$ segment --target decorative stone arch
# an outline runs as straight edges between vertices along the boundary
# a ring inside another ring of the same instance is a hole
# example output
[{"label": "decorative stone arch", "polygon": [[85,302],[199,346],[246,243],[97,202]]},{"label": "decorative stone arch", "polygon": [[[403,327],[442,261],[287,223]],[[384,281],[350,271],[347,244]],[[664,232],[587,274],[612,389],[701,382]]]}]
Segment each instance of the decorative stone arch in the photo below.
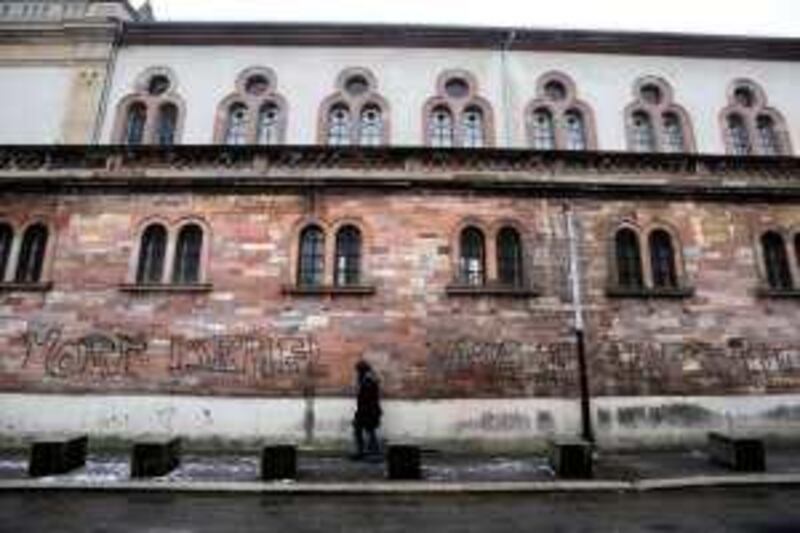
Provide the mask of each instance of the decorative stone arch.
[{"label": "decorative stone arch", "polygon": [[38,283],[46,283],[52,280],[53,269],[58,236],[54,222],[48,216],[34,214],[17,220],[16,226],[10,219],[4,219],[5,222],[10,224],[14,233],[4,280],[14,281],[19,264],[22,243],[28,230],[33,226],[40,225],[44,227],[47,233],[47,239],[41,267],[41,271]]},{"label": "decorative stone arch", "polygon": [[248,127],[245,136],[247,140],[246,144],[258,144],[258,123],[261,111],[266,105],[273,104],[278,110],[278,115],[276,127],[277,133],[276,141],[270,144],[284,144],[285,140],[288,121],[288,102],[278,91],[278,78],[274,71],[268,67],[258,66],[252,66],[245,69],[237,75],[234,85],[234,91],[230,93],[218,104],[215,114],[213,134],[213,142],[217,144],[223,144],[226,139],[230,108],[236,103],[240,103],[247,108],[248,118]]},{"label": "decorative stone arch", "polygon": [[335,279],[336,243],[339,231],[346,227],[354,227],[359,231],[361,238],[361,250],[360,267],[361,285],[365,284],[370,278],[372,267],[369,260],[370,254],[366,253],[373,245],[375,241],[375,235],[371,227],[360,217],[349,217],[344,217],[338,218],[329,224],[330,237],[326,239],[326,264],[331,264],[331,282],[335,284]]},{"label": "decorative stone arch", "polygon": [[[138,75],[133,85],[133,92],[121,98],[117,105],[114,124],[112,131],[112,142],[122,144],[127,143],[127,121],[130,108],[136,103],[141,103],[145,110],[145,117],[141,145],[155,144],[157,139],[159,114],[164,105],[173,105],[177,109],[177,114],[173,136],[173,144],[179,144],[182,137],[186,112],[186,103],[177,91],[178,84],[177,78],[172,70],[167,67],[158,66],[149,68]],[[154,91],[153,86],[155,80],[164,78],[166,85],[163,91]]]},{"label": "decorative stone arch", "polygon": [[[431,146],[431,140],[429,134],[431,126],[431,114],[433,110],[440,106],[449,110],[453,121],[453,147],[464,147],[465,133],[462,118],[465,112],[471,108],[478,108],[481,112],[483,120],[483,147],[491,147],[495,146],[495,134],[493,109],[489,101],[479,95],[479,88],[477,78],[469,71],[462,69],[448,69],[438,75],[436,82],[436,94],[426,100],[423,106],[422,129],[423,145]],[[463,83],[463,93],[457,95],[449,89],[450,84],[457,81]]]},{"label": "decorative stone arch", "polygon": [[[378,92],[378,80],[372,71],[364,67],[349,67],[344,69],[338,74],[334,84],[335,92],[327,96],[321,103],[319,107],[317,123],[317,143],[323,145],[328,143],[329,123],[329,115],[334,106],[340,104],[348,108],[350,114],[349,133],[349,145],[360,146],[362,130],[361,117],[365,109],[370,106],[375,106],[380,111],[381,123],[381,132],[379,145],[386,145],[390,144],[391,114],[389,102]],[[365,84],[363,92],[357,92],[348,87],[351,81],[361,78]]]},{"label": "decorative stone arch", "polygon": [[206,283],[208,278],[213,237],[211,226],[203,217],[192,214],[178,217],[173,224],[169,233],[169,237],[167,249],[167,261],[165,264],[165,274],[171,278],[176,256],[176,246],[181,230],[187,226],[194,225],[200,228],[202,236],[202,242],[200,256],[200,262],[198,270],[198,284]]},{"label": "decorative stone arch", "polygon": [[[137,284],[137,275],[141,251],[142,240],[145,232],[150,226],[157,225],[161,225],[166,230],[167,240],[165,251],[165,266],[167,261],[170,239],[171,223],[167,218],[160,215],[151,215],[142,219],[130,229],[130,238],[132,243],[131,250],[129,257],[126,284]],[[162,284],[164,281],[164,274],[162,271]]]},{"label": "decorative stone arch", "polygon": [[776,223],[768,223],[757,227],[753,233],[753,245],[755,253],[756,263],[756,271],[759,281],[760,287],[769,287],[767,268],[767,262],[762,241],[762,238],[769,233],[774,233],[780,236],[783,241],[784,249],[789,267],[791,282],[793,287],[797,287],[800,282],[800,267],[798,253],[795,247],[795,239],[800,233],[800,227],[796,226],[792,227],[788,227],[782,226]]},{"label": "decorative stone arch", "polygon": [[453,253],[451,255],[451,266],[453,274],[453,279],[458,283],[462,283],[460,276],[461,242],[461,236],[464,230],[474,228],[480,231],[483,237],[484,243],[484,267],[485,282],[496,278],[496,269],[492,266],[495,253],[494,235],[491,231],[491,225],[476,217],[468,216],[459,221],[453,230],[450,237],[451,249]]},{"label": "decorative stone arch", "polygon": [[[639,113],[645,114],[649,119],[653,129],[655,148],[657,152],[692,153],[696,152],[696,144],[693,125],[689,114],[684,107],[676,103],[674,99],[674,91],[670,83],[664,78],[653,75],[641,77],[635,81],[632,91],[633,101],[624,109],[624,116],[628,149],[634,150],[632,117]],[[670,149],[669,136],[666,132],[666,118],[670,115],[677,117],[682,139],[682,150]],[[656,92],[651,100],[648,96],[650,87]]]},{"label": "decorative stone arch", "polygon": [[299,272],[300,254],[300,241],[303,231],[310,226],[318,226],[322,231],[325,239],[324,246],[324,255],[325,259],[323,285],[331,285],[333,280],[333,276],[329,261],[332,256],[334,248],[331,237],[331,226],[327,221],[320,217],[314,216],[304,216],[295,222],[287,233],[289,256],[288,281],[287,286],[293,286],[297,284]]},{"label": "decorative stone arch", "polygon": [[[566,127],[567,114],[573,111],[578,112],[582,118],[586,150],[597,150],[597,139],[594,110],[587,103],[579,99],[576,85],[572,78],[560,71],[549,71],[539,77],[536,86],[536,96],[526,106],[524,112],[524,120],[527,138],[530,146],[534,146],[534,126],[532,118],[535,112],[540,109],[545,109],[552,115],[555,149],[562,150],[569,149]],[[562,98],[555,98],[548,94],[548,87],[553,83],[558,83],[563,87],[564,93]]]},{"label": "decorative stone arch", "polygon": [[[720,128],[727,153],[735,155],[782,155],[787,156],[793,154],[793,147],[787,123],[781,112],[769,105],[767,94],[760,84],[751,79],[745,78],[739,78],[732,81],[726,90],[727,104],[720,112],[718,118]],[[740,116],[749,139],[750,150],[748,154],[740,154],[736,147],[729,130],[729,118],[735,115]],[[777,144],[777,154],[766,153],[759,138],[758,123],[760,117],[767,117],[772,120]],[[749,105],[741,95],[743,90],[751,94],[751,100]]]},{"label": "decorative stone arch", "polygon": [[[527,228],[518,219],[503,217],[491,223],[489,227],[490,233],[486,236],[487,240],[486,244],[487,250],[487,268],[488,278],[491,282],[495,282],[499,280],[499,270],[497,241],[501,231],[507,228],[512,229],[518,234],[522,251],[522,270],[521,275],[523,284],[529,284],[533,277],[533,273],[536,266],[534,260],[535,238]],[[489,251],[491,248],[491,256]]]},{"label": "decorative stone arch", "polygon": [[642,228],[639,240],[642,254],[643,270],[646,286],[650,287],[654,287],[652,258],[652,253],[650,245],[650,239],[652,234],[657,231],[662,231],[669,236],[673,254],[673,258],[677,287],[685,286],[688,279],[683,248],[684,248],[680,233],[674,226],[669,223],[656,218]]}]

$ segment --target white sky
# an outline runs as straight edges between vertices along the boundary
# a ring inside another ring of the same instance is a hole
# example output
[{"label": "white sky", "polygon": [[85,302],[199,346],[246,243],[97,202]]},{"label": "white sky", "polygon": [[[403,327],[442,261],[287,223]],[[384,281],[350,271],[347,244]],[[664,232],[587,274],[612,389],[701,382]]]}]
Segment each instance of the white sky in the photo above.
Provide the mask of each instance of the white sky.
[{"label": "white sky", "polygon": [[[158,20],[360,22],[506,26],[550,28],[642,30],[755,35],[800,36],[800,0],[151,0]],[[132,0],[133,5],[140,5],[143,0]]]}]

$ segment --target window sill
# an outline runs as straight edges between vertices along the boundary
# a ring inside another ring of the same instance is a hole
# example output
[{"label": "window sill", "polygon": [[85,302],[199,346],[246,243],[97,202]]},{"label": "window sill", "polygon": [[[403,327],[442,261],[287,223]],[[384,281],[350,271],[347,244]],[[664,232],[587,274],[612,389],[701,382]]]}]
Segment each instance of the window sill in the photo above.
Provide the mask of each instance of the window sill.
[{"label": "window sill", "polygon": [[53,287],[53,282],[0,282],[0,292],[45,292],[50,291]]},{"label": "window sill", "polygon": [[367,296],[372,295],[377,291],[374,285],[331,286],[329,285],[312,286],[292,285],[283,285],[282,289],[283,295],[306,296]]},{"label": "window sill", "polygon": [[534,289],[524,287],[506,286],[499,285],[491,286],[480,286],[457,284],[450,284],[445,288],[447,296],[464,297],[496,297],[519,298],[530,298],[539,296],[540,292]]},{"label": "window sill", "polygon": [[204,293],[211,292],[213,288],[212,283],[180,284],[131,284],[127,283],[119,285],[119,289],[123,292],[132,293],[156,293],[160,292],[165,293]]},{"label": "window sill", "polygon": [[779,289],[764,287],[760,287],[756,289],[756,296],[763,298],[794,299],[800,299],[800,289]]},{"label": "window sill", "polygon": [[692,297],[696,290],[692,287],[662,288],[658,289],[652,288],[635,288],[613,287],[607,287],[606,292],[606,296],[610,298],[627,298],[650,299],[679,299]]}]

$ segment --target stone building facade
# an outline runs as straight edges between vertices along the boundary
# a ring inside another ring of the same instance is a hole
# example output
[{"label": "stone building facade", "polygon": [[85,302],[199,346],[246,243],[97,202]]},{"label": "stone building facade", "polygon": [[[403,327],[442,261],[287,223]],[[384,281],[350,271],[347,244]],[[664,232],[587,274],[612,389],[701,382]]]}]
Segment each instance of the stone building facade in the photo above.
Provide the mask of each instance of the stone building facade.
[{"label": "stone building facade", "polygon": [[[584,320],[591,417],[599,443],[608,446],[681,444],[696,440],[711,428],[750,430],[789,440],[800,436],[800,223],[799,164],[792,145],[800,136],[800,103],[795,96],[800,48],[798,40],[449,28],[163,23],[120,2],[18,2],[0,17],[0,261],[0,434],[14,440],[39,431],[86,431],[108,438],[167,433],[220,441],[295,440],[316,443],[341,441],[349,435],[355,361],[368,359],[381,376],[386,406],[385,433],[391,439],[483,446],[535,446],[548,436],[580,432],[580,371],[574,331],[576,307]],[[58,6],[73,19],[35,13],[31,6]],[[19,108],[26,93],[39,104]]]}]

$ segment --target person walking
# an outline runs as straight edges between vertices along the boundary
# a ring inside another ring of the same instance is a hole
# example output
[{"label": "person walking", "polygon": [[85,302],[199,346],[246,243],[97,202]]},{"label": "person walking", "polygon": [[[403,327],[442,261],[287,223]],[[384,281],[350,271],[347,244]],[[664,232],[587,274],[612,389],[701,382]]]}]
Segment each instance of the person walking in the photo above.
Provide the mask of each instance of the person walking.
[{"label": "person walking", "polygon": [[[380,388],[378,379],[368,362],[361,360],[355,366],[357,377],[357,402],[355,415],[353,421],[353,426],[356,449],[355,459],[360,459],[368,455],[378,455],[380,451],[376,433],[382,414],[380,403]],[[365,442],[365,433],[367,438],[366,447]]]}]

